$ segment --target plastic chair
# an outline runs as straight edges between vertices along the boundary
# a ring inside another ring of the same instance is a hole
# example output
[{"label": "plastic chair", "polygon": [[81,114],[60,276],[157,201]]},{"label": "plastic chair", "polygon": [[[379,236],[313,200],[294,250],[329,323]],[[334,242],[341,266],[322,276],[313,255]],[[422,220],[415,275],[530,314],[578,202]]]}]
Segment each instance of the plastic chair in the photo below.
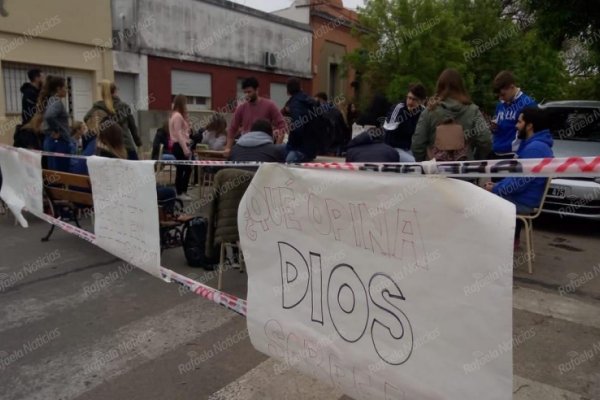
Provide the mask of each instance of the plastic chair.
[{"label": "plastic chair", "polygon": [[533,260],[535,257],[533,242],[533,227],[532,222],[541,214],[543,207],[551,182],[552,178],[548,178],[545,187],[544,193],[540,204],[538,208],[536,208],[532,214],[517,214],[517,218],[523,222],[525,231],[526,241],[526,251],[528,267],[528,273],[533,275]]}]

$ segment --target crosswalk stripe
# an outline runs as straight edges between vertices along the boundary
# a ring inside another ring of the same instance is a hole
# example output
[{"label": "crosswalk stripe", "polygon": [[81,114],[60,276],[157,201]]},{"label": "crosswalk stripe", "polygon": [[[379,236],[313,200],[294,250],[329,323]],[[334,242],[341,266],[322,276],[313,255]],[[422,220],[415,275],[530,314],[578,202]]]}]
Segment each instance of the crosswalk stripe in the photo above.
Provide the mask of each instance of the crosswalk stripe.
[{"label": "crosswalk stripe", "polygon": [[555,318],[560,319],[582,325],[600,329],[600,311],[597,305],[592,305],[573,298],[523,287],[515,287],[513,294],[513,307],[517,309]]},{"label": "crosswalk stripe", "polygon": [[281,399],[314,400],[333,400],[338,399],[344,394],[313,378],[291,369],[279,374],[275,374],[277,361],[269,358],[236,380],[210,396],[208,400],[277,400]]},{"label": "crosswalk stripe", "polygon": [[68,351],[39,361],[32,365],[19,365],[16,374],[19,378],[14,386],[2,389],[6,398],[25,398],[33,400],[60,399],[66,400],[73,399],[114,377],[125,374],[143,363],[161,356],[205,333],[215,329],[238,316],[216,305],[209,304],[202,298],[193,298],[188,301],[156,315],[146,317],[123,326],[112,335],[103,337],[90,346],[83,348],[74,343]]}]

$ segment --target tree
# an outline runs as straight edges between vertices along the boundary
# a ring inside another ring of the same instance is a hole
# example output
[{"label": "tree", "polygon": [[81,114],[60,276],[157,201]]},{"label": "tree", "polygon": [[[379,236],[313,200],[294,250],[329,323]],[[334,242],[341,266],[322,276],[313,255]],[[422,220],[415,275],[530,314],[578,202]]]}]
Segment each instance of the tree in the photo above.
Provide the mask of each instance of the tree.
[{"label": "tree", "polygon": [[547,43],[538,26],[536,16],[523,7],[519,0],[370,0],[359,12],[360,29],[354,30],[361,43],[361,49],[349,55],[346,61],[358,71],[372,90],[384,93],[393,101],[404,98],[409,82],[421,82],[433,93],[437,78],[442,70],[449,67],[455,68],[461,72],[476,104],[488,112],[492,112],[497,101],[491,86],[494,76],[501,70],[512,70],[525,90],[539,101],[543,99],[554,100],[564,98],[568,85],[564,53]]}]

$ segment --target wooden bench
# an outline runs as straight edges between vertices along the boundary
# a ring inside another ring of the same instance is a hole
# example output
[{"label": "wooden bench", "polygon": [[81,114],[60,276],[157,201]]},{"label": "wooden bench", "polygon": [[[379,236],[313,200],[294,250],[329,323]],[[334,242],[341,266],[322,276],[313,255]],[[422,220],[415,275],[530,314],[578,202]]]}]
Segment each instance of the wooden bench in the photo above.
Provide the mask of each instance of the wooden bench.
[{"label": "wooden bench", "polygon": [[[79,214],[82,209],[87,210],[92,217],[94,207],[91,183],[89,176],[48,170],[43,170],[44,194],[44,199],[48,214],[55,218],[67,221],[73,221],[80,229]],[[161,249],[173,247],[182,244],[182,231],[183,225],[194,217],[183,214],[183,205],[180,200],[174,199],[174,209],[166,212],[165,207],[158,202],[158,214],[160,230]],[[42,240],[47,243],[54,231],[56,225],[52,225],[48,233]]]},{"label": "wooden bench", "polygon": [[[63,172],[48,170],[42,170],[45,201],[48,210],[48,214],[55,218],[60,219],[71,220],[75,222],[76,226],[81,228],[78,214],[81,209],[93,209],[93,200],[91,184],[89,176],[73,174]],[[41,240],[45,242],[49,240],[56,226],[52,224],[49,233]],[[65,219],[65,211],[67,214]]]}]

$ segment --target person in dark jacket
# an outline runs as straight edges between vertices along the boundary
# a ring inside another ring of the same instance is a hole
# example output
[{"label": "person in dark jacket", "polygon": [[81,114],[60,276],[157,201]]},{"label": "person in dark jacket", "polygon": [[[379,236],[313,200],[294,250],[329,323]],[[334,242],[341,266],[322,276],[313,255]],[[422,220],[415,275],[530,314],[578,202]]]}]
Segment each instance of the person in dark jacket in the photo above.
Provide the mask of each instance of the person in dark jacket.
[{"label": "person in dark jacket", "polygon": [[40,69],[30,69],[28,73],[29,82],[25,82],[21,87],[20,90],[22,94],[22,125],[27,124],[33,117],[36,113],[37,99],[38,101],[39,94],[44,81],[43,75]]},{"label": "person in dark jacket", "polygon": [[35,132],[28,124],[24,126],[19,125],[17,128],[13,137],[13,146],[32,150],[42,150],[43,137]]},{"label": "person in dark jacket", "polygon": [[[163,125],[163,126],[157,129],[154,139],[153,138],[152,154],[151,156],[153,160],[157,160],[160,152],[160,145],[163,144],[163,156],[169,154],[171,150],[169,144],[169,125],[167,120]],[[175,158],[173,155],[172,159],[174,160]]]},{"label": "person in dark jacket", "polygon": [[[518,137],[521,141],[516,157],[520,159],[535,158],[545,158],[554,157],[552,149],[553,139],[550,131],[545,126],[545,115],[541,109],[531,107],[523,109],[519,116],[516,128],[518,132]],[[515,177],[503,178],[499,183],[488,182],[484,188],[515,204],[518,214],[532,214],[535,208],[539,208],[548,178]],[[519,220],[515,236],[515,246],[518,246],[520,230],[522,226]]]},{"label": "person in dark jacket", "polygon": [[273,132],[271,123],[267,120],[263,119],[259,119],[252,125],[251,130],[240,138],[231,150],[230,161],[236,161],[240,162],[245,161],[268,162],[285,162],[285,149],[283,145],[278,145],[274,144]]},{"label": "person in dark jacket", "polygon": [[423,103],[426,99],[426,90],[422,84],[412,84],[409,87],[405,102],[400,102],[391,108],[384,124],[385,135],[384,142],[397,150],[400,156],[400,162],[414,162],[415,160],[410,150],[415,129],[421,113],[424,109]]},{"label": "person in dark jacket", "polygon": [[323,92],[320,92],[315,95],[315,99],[319,102],[320,106],[325,108],[325,116],[329,119],[330,123],[332,142],[328,150],[337,156],[341,155],[342,151],[346,146],[350,138],[350,129],[344,119],[343,115],[333,102],[329,101],[327,94]]},{"label": "person in dark jacket", "polygon": [[314,111],[319,107],[318,103],[311,97],[301,90],[300,80],[296,78],[290,78],[287,83],[287,91],[290,96],[286,106],[289,111],[290,121],[291,119],[287,148],[286,162],[290,163],[307,162],[312,161],[317,155],[320,145],[319,134],[320,129],[316,126],[321,120]]},{"label": "person in dark jacket", "polygon": [[398,152],[392,147],[383,142],[384,131],[380,128],[369,128],[369,129],[361,133],[351,140],[347,147],[346,162],[386,162],[390,163],[399,162],[400,158]]}]

